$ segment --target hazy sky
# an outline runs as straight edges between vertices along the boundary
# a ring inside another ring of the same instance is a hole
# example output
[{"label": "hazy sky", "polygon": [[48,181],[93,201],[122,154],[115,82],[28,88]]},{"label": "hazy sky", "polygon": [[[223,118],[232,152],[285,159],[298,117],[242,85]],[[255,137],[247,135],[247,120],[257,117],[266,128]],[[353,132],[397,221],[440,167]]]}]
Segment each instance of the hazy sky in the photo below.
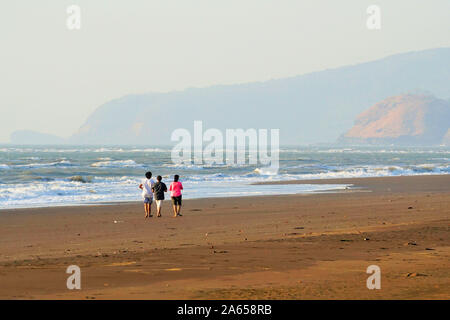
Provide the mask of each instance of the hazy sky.
[{"label": "hazy sky", "polygon": [[[425,49],[450,46],[450,0],[341,0],[152,0],[38,0],[3,0],[0,9],[0,142],[7,142],[12,131],[20,129],[31,129],[67,137],[78,129],[92,111],[101,104],[125,94],[179,90],[184,88],[265,80],[290,76],[377,59],[392,54]],[[66,25],[67,6],[77,4],[81,9],[81,30],[69,30]],[[381,10],[381,30],[369,30],[366,25],[368,5],[377,4]]]}]

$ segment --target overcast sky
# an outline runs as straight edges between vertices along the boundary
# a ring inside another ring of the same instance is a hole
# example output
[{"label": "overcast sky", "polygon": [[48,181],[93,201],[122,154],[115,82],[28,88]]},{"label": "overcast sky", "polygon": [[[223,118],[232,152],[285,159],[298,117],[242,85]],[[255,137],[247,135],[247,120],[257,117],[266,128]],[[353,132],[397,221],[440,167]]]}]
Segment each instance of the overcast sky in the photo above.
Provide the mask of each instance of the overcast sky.
[{"label": "overcast sky", "polygon": [[[7,142],[12,131],[22,129],[30,129],[67,137],[77,130],[95,108],[103,103],[126,94],[178,90],[190,87],[202,87],[218,84],[230,84],[279,78],[378,59],[396,53],[450,46],[450,0],[380,0],[376,1],[356,0],[308,0],[106,0],[3,0],[0,9],[0,142]],[[77,4],[81,9],[81,30],[69,30],[66,25],[68,5]],[[368,5],[377,4],[381,10],[381,30],[369,30],[366,25]]]}]

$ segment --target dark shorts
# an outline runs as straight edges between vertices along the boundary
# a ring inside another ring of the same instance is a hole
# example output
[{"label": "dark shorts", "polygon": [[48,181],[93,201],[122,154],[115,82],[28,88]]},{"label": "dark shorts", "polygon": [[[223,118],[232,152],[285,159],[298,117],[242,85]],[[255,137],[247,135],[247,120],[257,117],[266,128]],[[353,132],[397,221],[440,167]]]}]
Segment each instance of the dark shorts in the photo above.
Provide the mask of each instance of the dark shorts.
[{"label": "dark shorts", "polygon": [[146,204],[149,203],[147,204],[152,204],[153,199],[149,197],[144,197],[144,203]]},{"label": "dark shorts", "polygon": [[181,195],[176,197],[171,197],[172,199],[173,205],[177,205],[181,206],[182,202],[182,197]]}]

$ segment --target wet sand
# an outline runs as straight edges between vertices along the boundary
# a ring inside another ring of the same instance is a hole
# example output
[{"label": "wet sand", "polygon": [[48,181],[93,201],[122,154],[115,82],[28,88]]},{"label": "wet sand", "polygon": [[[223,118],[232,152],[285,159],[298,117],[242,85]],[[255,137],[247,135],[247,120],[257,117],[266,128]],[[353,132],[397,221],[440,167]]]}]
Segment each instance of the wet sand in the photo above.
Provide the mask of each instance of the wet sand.
[{"label": "wet sand", "polygon": [[[110,205],[0,210],[0,298],[7,299],[450,299],[450,175],[428,176],[315,180],[288,183],[334,183],[353,184],[352,188],[337,193],[188,200],[183,201],[182,217],[172,219],[169,200],[164,203],[162,218],[145,219],[141,203],[126,203]],[[82,290],[67,290],[65,269],[70,265],[77,265],[81,268]],[[369,290],[366,286],[366,267],[374,264],[381,268],[381,290]]]}]

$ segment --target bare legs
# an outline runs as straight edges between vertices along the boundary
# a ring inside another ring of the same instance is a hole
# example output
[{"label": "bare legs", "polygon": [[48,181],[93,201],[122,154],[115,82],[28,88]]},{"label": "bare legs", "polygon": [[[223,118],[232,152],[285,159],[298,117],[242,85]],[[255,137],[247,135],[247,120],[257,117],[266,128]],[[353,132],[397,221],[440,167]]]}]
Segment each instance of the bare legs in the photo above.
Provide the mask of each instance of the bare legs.
[{"label": "bare legs", "polygon": [[174,215],[173,217],[176,217],[177,215],[177,206],[175,205],[173,205],[173,209]]},{"label": "bare legs", "polygon": [[161,217],[161,209],[162,203],[157,201],[156,203],[157,205],[157,217]]},{"label": "bare legs", "polygon": [[145,211],[145,218],[152,217],[151,212],[151,203],[144,203]]},{"label": "bare legs", "polygon": [[180,214],[181,206],[181,205],[173,205],[174,217],[181,216],[183,216]]}]

